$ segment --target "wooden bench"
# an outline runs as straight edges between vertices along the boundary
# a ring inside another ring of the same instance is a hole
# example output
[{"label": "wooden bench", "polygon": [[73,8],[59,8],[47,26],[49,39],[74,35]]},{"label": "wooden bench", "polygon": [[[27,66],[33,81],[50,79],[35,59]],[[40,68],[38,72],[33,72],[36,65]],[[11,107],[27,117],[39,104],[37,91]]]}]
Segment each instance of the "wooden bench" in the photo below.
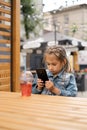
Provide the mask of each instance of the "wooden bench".
[{"label": "wooden bench", "polygon": [[0,0],[0,91],[19,91],[19,83],[20,67],[20,0],[11,0],[11,2],[6,2],[6,0]]}]

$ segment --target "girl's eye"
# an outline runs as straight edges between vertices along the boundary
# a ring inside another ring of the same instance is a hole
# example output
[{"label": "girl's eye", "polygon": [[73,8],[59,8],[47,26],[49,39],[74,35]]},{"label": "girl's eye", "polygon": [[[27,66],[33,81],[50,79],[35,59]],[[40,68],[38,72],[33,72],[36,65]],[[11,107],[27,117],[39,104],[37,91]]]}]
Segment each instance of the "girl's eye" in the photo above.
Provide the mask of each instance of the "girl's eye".
[{"label": "girl's eye", "polygon": [[51,65],[47,63],[46,65],[48,66]]},{"label": "girl's eye", "polygon": [[56,64],[51,64],[47,63],[47,66],[52,65],[52,66],[56,66]]},{"label": "girl's eye", "polygon": [[51,64],[54,66],[56,66],[56,64]]}]

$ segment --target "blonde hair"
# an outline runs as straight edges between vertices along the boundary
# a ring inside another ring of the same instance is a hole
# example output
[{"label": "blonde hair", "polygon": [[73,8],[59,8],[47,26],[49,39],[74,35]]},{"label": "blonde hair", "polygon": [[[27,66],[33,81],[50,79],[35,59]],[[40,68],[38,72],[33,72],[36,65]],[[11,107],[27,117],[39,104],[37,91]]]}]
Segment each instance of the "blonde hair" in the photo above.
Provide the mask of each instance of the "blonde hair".
[{"label": "blonde hair", "polygon": [[[44,54],[44,62],[46,59],[46,55],[49,54],[54,54],[56,57],[60,62],[64,62],[65,63],[64,66],[64,71],[67,71],[65,72],[69,71],[68,72],[71,71],[70,66],[70,64],[67,57],[66,50],[61,46],[54,45],[54,46],[47,47]],[[66,59],[66,64],[65,62]]]}]

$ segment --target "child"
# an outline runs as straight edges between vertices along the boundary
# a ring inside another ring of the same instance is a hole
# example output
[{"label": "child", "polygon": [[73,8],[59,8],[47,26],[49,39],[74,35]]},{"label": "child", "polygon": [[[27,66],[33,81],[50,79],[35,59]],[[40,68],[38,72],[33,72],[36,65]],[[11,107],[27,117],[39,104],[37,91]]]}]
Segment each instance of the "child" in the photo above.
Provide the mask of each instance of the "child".
[{"label": "child", "polygon": [[53,95],[70,96],[75,97],[77,94],[77,87],[74,75],[72,75],[74,74],[69,72],[70,68],[66,53],[65,49],[63,47],[59,46],[52,46],[47,48],[44,54],[44,59],[48,69],[46,70],[47,72],[47,76],[48,74],[49,81],[45,81],[45,85],[44,83],[40,78],[39,80],[37,76],[35,79],[34,78],[32,93],[37,94],[42,94]]}]

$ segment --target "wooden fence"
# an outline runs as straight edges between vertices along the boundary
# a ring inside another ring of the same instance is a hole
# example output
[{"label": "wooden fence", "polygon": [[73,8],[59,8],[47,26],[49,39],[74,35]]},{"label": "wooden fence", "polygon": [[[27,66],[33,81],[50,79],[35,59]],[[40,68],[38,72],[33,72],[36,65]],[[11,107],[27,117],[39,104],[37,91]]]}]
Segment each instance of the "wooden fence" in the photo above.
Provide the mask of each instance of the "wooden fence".
[{"label": "wooden fence", "polygon": [[11,2],[6,2],[6,0],[0,0],[0,91],[19,91],[19,83],[20,67],[20,0],[11,0]]}]

